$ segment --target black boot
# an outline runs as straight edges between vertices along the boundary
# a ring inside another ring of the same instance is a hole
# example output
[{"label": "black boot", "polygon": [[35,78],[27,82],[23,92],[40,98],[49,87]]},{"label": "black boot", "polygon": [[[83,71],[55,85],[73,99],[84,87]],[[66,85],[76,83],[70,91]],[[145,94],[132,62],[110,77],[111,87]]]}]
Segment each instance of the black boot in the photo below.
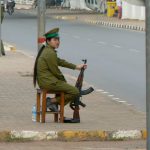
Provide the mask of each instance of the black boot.
[{"label": "black boot", "polygon": [[56,103],[52,103],[51,100],[50,96],[49,98],[48,96],[46,99],[46,104],[47,108],[51,110],[53,112],[58,112],[58,105]]}]

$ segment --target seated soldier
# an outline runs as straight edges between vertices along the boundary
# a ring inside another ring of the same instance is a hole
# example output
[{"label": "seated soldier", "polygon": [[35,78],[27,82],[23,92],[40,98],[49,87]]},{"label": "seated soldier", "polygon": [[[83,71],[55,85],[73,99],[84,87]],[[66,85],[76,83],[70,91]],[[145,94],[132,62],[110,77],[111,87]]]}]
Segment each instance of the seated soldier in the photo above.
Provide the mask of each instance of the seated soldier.
[{"label": "seated soldier", "polygon": [[[86,65],[83,64],[77,65],[70,63],[65,60],[61,59],[57,57],[57,51],[54,49],[57,49],[59,47],[60,41],[58,31],[59,33],[59,28],[56,28],[51,30],[44,35],[46,38],[46,46],[43,46],[39,51],[35,61],[34,70],[34,76],[33,78],[34,86],[36,86],[36,80],[40,88],[45,89],[56,92],[60,91],[64,92],[65,96],[65,105],[79,96],[79,90],[75,87],[67,83],[65,78],[60,70],[58,66],[65,67],[67,68],[81,70],[82,67],[86,68]],[[55,98],[47,98],[47,107],[52,111],[58,111],[57,105],[60,103],[60,96],[57,95]]]}]

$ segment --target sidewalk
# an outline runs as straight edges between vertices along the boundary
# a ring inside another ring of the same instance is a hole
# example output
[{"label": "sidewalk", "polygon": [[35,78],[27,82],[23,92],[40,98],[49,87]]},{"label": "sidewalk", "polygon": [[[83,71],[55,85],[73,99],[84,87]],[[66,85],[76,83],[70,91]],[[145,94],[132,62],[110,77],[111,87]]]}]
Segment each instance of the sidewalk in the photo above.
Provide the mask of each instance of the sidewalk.
[{"label": "sidewalk", "polygon": [[[107,15],[105,14],[100,14],[92,11],[78,10],[59,9],[47,9],[46,11],[46,15],[51,18],[58,19],[74,21],[79,21],[84,23],[88,23],[90,24],[106,26],[116,28],[121,28],[133,30],[140,31],[145,31],[145,21],[136,20],[126,19],[119,19],[116,17],[107,17]],[[37,13],[36,9],[33,9],[29,10],[20,10],[17,12],[25,13],[29,14],[36,15]]]},{"label": "sidewalk", "polygon": [[[94,136],[98,134],[103,140],[107,138],[107,141],[111,137],[117,139],[117,137],[123,139],[129,138],[134,139],[140,139],[145,138],[145,134],[146,120],[145,113],[137,111],[134,107],[129,105],[125,103],[120,103],[111,99],[111,98],[100,92],[95,90],[93,93],[83,97],[83,101],[88,106],[85,108],[81,108],[80,112],[81,118],[81,123],[77,124],[67,124],[53,123],[53,116],[48,114],[46,119],[46,123],[42,124],[40,123],[32,122],[31,116],[32,116],[31,110],[36,101],[36,91],[33,87],[32,80],[32,73],[34,61],[34,58],[17,51],[6,51],[6,57],[0,57],[0,86],[0,92],[1,90],[0,99],[1,108],[0,111],[0,136],[5,130],[7,134],[11,131],[15,130],[15,132],[11,132],[15,136],[20,136],[24,135],[28,137],[29,133],[35,136],[38,132],[22,132],[23,130],[30,131],[36,131],[44,133],[48,131],[56,138],[55,134],[60,135],[60,139],[69,137],[74,138],[78,137],[79,139],[83,137]],[[72,117],[72,110],[67,106],[65,109],[65,116]],[[69,83],[74,85],[75,79],[68,74],[65,75]],[[88,86],[87,82],[84,87]]]}]

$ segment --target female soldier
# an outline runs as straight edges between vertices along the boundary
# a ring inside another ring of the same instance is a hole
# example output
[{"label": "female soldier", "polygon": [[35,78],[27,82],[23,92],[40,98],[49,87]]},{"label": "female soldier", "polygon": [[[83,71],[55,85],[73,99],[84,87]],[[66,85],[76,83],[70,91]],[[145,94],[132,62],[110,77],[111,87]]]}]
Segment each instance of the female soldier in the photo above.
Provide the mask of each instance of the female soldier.
[{"label": "female soldier", "polygon": [[[86,65],[83,64],[77,65],[70,63],[65,60],[61,59],[57,57],[56,49],[58,48],[60,43],[59,36],[58,31],[59,33],[59,28],[54,28],[56,29],[51,30],[45,34],[46,40],[46,46],[43,46],[40,50],[37,56],[34,67],[34,79],[33,77],[34,86],[36,86],[36,80],[40,88],[50,90],[56,92],[61,91],[65,93],[65,104],[66,104],[73,100],[77,97],[79,96],[79,90],[75,87],[67,83],[62,73],[58,67],[59,66],[68,68],[73,69],[81,70],[82,67],[85,67],[86,69]],[[55,97],[57,98],[51,98],[47,99],[47,107],[52,111],[58,111],[57,107],[57,103],[58,105],[60,101],[60,97],[58,96]]]}]

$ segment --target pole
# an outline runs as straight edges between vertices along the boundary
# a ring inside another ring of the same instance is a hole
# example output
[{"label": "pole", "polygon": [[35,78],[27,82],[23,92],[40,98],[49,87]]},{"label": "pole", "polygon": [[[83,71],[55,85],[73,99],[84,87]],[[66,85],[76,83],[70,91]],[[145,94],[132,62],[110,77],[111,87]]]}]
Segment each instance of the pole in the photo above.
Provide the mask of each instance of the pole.
[{"label": "pole", "polygon": [[41,40],[41,36],[42,38],[45,32],[45,16],[46,8],[46,4],[45,0],[37,0],[38,2],[38,51],[39,51],[42,45],[40,41],[41,41],[40,38]]},{"label": "pole", "polygon": [[0,56],[5,55],[5,52],[3,43],[2,38],[2,33],[1,35],[2,31],[2,22],[4,18],[4,1],[0,0]]},{"label": "pole", "polygon": [[146,0],[146,6],[145,4],[146,8],[146,110],[147,126],[147,134],[148,132],[147,139],[147,150],[150,150],[150,1],[148,0]]}]

